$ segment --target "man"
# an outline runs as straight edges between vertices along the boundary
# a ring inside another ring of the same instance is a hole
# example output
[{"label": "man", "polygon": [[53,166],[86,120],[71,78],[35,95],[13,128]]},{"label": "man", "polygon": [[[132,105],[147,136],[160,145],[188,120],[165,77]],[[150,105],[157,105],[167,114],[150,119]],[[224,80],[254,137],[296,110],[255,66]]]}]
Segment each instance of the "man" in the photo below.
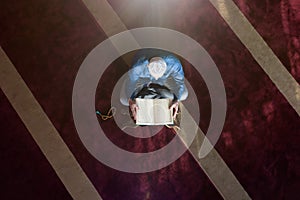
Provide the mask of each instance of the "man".
[{"label": "man", "polygon": [[129,105],[134,119],[136,119],[136,112],[138,108],[135,102],[135,98],[149,98],[153,99],[158,98],[168,98],[173,100],[170,109],[174,109],[174,118],[178,111],[178,102],[186,99],[188,95],[187,89],[184,83],[184,74],[182,66],[178,58],[174,55],[169,52],[161,50],[155,49],[143,49],[138,52],[135,56],[132,68],[129,72],[128,80],[125,84],[126,97],[121,98],[121,102],[125,105]]}]

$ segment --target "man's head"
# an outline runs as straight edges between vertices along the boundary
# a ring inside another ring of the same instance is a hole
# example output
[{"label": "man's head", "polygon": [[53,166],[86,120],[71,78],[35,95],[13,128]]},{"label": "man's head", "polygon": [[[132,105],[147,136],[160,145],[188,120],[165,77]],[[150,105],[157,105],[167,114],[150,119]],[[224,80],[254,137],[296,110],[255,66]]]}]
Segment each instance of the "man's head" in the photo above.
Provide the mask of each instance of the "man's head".
[{"label": "man's head", "polygon": [[148,68],[151,75],[152,76],[157,80],[158,78],[162,77],[166,70],[167,66],[166,62],[160,57],[153,57],[150,61],[148,65]]}]

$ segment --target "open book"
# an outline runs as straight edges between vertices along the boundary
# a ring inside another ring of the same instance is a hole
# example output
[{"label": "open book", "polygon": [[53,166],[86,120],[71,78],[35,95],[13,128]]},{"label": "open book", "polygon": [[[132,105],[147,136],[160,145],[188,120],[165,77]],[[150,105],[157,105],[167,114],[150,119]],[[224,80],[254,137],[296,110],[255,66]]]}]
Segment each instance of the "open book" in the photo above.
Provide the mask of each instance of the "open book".
[{"label": "open book", "polygon": [[160,125],[173,124],[173,119],[172,114],[173,116],[173,111],[169,109],[172,100],[170,99],[146,99],[136,98],[136,102],[139,109],[137,110],[136,123],[138,125]]}]

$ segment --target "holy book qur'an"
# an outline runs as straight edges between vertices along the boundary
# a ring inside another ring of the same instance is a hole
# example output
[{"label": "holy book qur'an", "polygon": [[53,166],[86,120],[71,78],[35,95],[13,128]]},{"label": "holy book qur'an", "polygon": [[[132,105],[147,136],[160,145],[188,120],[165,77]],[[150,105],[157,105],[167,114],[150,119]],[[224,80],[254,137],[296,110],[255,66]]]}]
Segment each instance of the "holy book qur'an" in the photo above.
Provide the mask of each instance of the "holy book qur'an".
[{"label": "holy book qur'an", "polygon": [[173,111],[169,109],[171,103],[171,99],[145,99],[137,98],[136,101],[138,107],[137,111],[136,122],[137,125],[162,125],[173,124],[173,119],[172,114],[173,116]]}]

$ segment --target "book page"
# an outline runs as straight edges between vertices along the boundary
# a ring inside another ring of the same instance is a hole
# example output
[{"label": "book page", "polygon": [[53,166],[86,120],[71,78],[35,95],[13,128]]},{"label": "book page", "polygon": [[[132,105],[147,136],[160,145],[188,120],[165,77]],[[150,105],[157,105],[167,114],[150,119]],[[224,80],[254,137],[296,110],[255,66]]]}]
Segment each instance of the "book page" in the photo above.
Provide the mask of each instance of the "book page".
[{"label": "book page", "polygon": [[172,112],[169,108],[169,107],[171,100],[169,99],[143,99],[137,98],[136,101],[137,105],[139,108],[137,111],[137,117],[136,124],[141,125],[160,125],[173,124],[173,121]]}]

